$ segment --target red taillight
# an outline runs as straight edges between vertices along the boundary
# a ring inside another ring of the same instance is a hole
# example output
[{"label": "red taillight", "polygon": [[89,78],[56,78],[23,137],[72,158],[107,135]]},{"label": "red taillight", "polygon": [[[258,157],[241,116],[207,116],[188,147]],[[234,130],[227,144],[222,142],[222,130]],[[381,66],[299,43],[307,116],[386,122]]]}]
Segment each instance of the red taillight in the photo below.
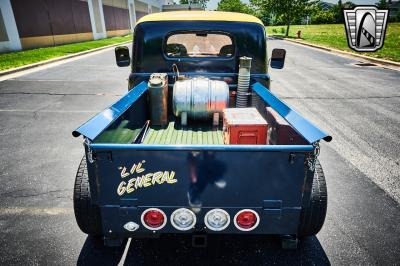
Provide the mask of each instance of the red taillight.
[{"label": "red taillight", "polygon": [[160,227],[163,223],[164,222],[164,218],[161,212],[154,210],[147,212],[144,217],[144,220],[147,225],[154,228]]},{"label": "red taillight", "polygon": [[143,212],[142,217],[142,222],[145,227],[151,230],[158,230],[164,227],[167,221],[167,219],[165,213],[159,209],[153,208],[152,208]]},{"label": "red taillight", "polygon": [[246,210],[239,211],[236,215],[234,220],[236,227],[240,230],[244,231],[248,231],[252,230],[257,227],[257,226],[259,222],[259,217],[257,213],[252,210],[250,210],[246,209]]},{"label": "red taillight", "polygon": [[248,229],[252,227],[256,224],[257,220],[257,219],[256,215],[252,212],[248,211],[243,211],[238,215],[236,219],[237,223],[241,228]]}]

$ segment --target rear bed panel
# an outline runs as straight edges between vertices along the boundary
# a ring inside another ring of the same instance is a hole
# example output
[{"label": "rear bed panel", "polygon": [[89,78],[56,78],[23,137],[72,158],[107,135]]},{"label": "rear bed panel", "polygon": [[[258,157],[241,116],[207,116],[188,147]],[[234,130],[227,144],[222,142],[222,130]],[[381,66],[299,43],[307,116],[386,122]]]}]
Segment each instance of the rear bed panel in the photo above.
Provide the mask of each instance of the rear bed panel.
[{"label": "rear bed panel", "polygon": [[[243,207],[261,207],[264,200],[271,199],[282,200],[284,206],[299,206],[301,201],[301,188],[304,181],[304,153],[295,153],[295,157],[292,162],[288,162],[291,152],[252,152],[230,151],[149,151],[111,150],[112,161],[108,160],[110,152],[104,152],[97,155],[96,163],[99,204],[120,204],[120,199],[127,198],[136,198],[139,205],[156,206],[184,206],[188,203],[187,194],[191,186],[195,186],[194,189],[203,202],[203,206],[213,207],[218,206]],[[130,179],[139,177],[139,179],[147,173],[150,180],[144,181],[142,187],[138,186],[135,190],[129,193],[125,192],[120,197],[117,193],[118,185],[122,182],[128,183]],[[169,172],[169,178],[166,182],[160,179],[157,174],[153,179],[152,173]],[[141,162],[140,173],[129,173],[132,166]],[[226,183],[225,188],[219,188],[213,183]],[[166,197],[169,199],[163,203],[162,197]],[[191,181],[197,178],[197,184]]]},{"label": "rear bed panel", "polygon": [[[303,190],[305,179],[305,156],[312,150],[312,146],[273,146],[243,146],[239,145],[231,148],[213,145],[211,150],[204,146],[170,146],[166,149],[148,146],[148,150],[143,144],[140,149],[134,149],[135,145],[105,145],[93,144],[91,147],[96,158],[93,164],[96,177],[91,179],[97,183],[97,200],[102,209],[105,231],[110,230],[124,232],[121,226],[128,221],[133,221],[140,224],[140,215],[146,207],[159,207],[169,215],[174,210],[181,207],[190,207],[189,198],[201,204],[202,209],[198,216],[198,226],[204,227],[203,219],[207,209],[217,207],[223,208],[230,212],[232,219],[239,209],[248,208],[256,210],[262,219],[259,228],[250,233],[266,233],[275,234],[296,232],[302,201]],[[160,231],[165,232],[178,233],[173,227],[168,226]],[[131,185],[129,194],[126,190],[126,186],[132,178],[137,178]],[[227,232],[240,232],[232,225]],[[158,172],[167,173],[163,179]],[[136,166],[133,175],[130,171],[135,164]],[[142,228],[144,233],[150,232]],[[138,179],[144,182],[135,181]],[[137,182],[137,187],[133,186]]]}]

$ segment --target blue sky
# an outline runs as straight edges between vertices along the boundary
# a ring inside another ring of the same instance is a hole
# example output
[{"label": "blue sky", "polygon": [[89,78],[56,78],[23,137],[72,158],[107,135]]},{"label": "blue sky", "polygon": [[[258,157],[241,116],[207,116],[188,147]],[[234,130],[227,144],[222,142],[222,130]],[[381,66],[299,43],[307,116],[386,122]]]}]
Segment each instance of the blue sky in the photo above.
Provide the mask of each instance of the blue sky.
[{"label": "blue sky", "polygon": [[[365,5],[369,4],[373,4],[379,1],[377,0],[352,0],[353,3],[361,5],[361,4]],[[219,1],[221,0],[210,0],[207,5],[207,9],[212,10],[216,9]],[[331,3],[336,3],[339,1],[335,0],[323,0],[323,1]],[[249,0],[240,0],[245,3],[249,3]],[[341,1],[345,2],[348,0],[343,0]]]}]

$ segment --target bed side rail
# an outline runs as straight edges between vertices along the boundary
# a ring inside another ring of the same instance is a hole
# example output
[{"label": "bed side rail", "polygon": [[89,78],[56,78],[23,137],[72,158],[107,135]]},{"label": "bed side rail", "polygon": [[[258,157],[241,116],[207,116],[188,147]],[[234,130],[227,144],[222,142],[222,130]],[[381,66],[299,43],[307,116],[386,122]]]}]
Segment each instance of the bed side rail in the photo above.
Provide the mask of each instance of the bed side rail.
[{"label": "bed side rail", "polygon": [[129,107],[143,95],[147,90],[147,82],[143,81],[131,90],[124,96],[116,102],[86,122],[78,128],[72,132],[73,137],[78,137],[82,135],[92,141],[125,112],[129,109]]},{"label": "bed side rail", "polygon": [[300,134],[311,144],[316,142],[322,139],[328,142],[332,141],[332,137],[325,132],[320,129],[312,123],[306,119],[296,111],[290,107],[284,102],[277,97],[269,90],[260,83],[256,82],[251,87],[262,99],[276,111]]}]

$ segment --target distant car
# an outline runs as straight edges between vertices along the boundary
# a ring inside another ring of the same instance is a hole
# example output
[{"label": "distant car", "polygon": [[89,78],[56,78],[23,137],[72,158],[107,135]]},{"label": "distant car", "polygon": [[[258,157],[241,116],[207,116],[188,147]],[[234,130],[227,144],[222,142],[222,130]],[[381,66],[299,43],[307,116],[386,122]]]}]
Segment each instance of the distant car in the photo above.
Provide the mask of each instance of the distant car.
[{"label": "distant car", "polygon": [[180,11],[147,15],[139,20],[135,28],[131,58],[128,47],[118,47],[115,51],[117,64],[122,67],[131,65],[132,71],[129,77],[129,92],[111,106],[95,116],[72,133],[75,137],[83,135],[86,154],[79,167],[75,182],[74,207],[77,222],[82,231],[90,235],[103,237],[106,245],[117,245],[129,237],[152,237],[164,234],[192,234],[194,245],[203,245],[208,234],[281,235],[284,247],[296,247],[298,238],[317,234],[324,222],[327,205],[327,193],[324,175],[318,159],[320,139],[330,141],[331,137],[319,129],[271,93],[269,87],[268,65],[274,68],[283,68],[286,52],[282,49],[274,49],[268,60],[265,28],[259,19],[249,15],[235,13],[200,11]]}]

